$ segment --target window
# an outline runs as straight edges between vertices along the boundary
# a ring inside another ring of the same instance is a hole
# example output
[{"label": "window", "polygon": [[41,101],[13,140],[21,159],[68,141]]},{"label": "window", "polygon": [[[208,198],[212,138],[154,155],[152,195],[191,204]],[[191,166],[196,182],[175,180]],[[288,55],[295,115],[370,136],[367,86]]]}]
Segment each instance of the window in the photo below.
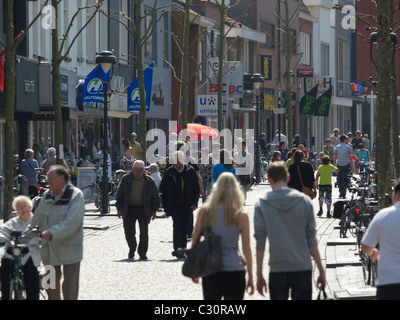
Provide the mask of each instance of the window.
[{"label": "window", "polygon": [[[145,9],[145,24],[144,28],[145,28],[142,33],[142,37],[147,37],[146,40],[144,47],[144,54],[145,58],[150,59],[156,62],[157,64],[157,28],[152,25],[157,22],[156,16],[152,10],[150,9]],[[146,36],[149,35],[148,37]]]},{"label": "window", "polygon": [[338,58],[337,65],[338,68],[337,73],[337,77],[338,85],[337,83],[338,92],[338,96],[345,96],[349,94],[350,76],[350,71],[349,73],[350,68],[349,61],[349,42],[345,41],[339,39],[337,48],[338,52],[337,53],[337,60]]},{"label": "window", "polygon": [[302,53],[302,55],[300,59],[300,63],[306,65],[310,65],[311,61],[311,49],[310,38],[310,34],[300,32],[300,36],[299,34],[300,40],[300,50]]},{"label": "window", "polygon": [[275,46],[275,29],[274,25],[270,23],[265,21],[261,21],[260,24],[260,31],[266,33],[266,41],[263,45],[262,43],[261,46],[270,48],[274,48]]},{"label": "window", "polygon": [[321,76],[328,76],[330,75],[329,66],[329,45],[325,44],[321,44]]},{"label": "window", "polygon": [[[96,29],[96,23],[97,17],[95,17],[86,27],[86,56],[89,61],[95,61],[95,57],[96,55],[98,42],[97,38]],[[86,16],[85,23],[89,20],[93,13],[95,9],[91,8],[91,9],[86,10]],[[94,4],[94,0],[88,0],[86,5],[89,5]]]},{"label": "window", "polygon": [[[165,60],[169,61],[170,60],[169,51],[169,42],[170,36],[168,32],[169,32],[169,12],[165,12],[163,16],[163,29],[162,33],[163,37],[163,64]],[[168,67],[167,63],[166,65],[165,63],[164,66]],[[199,60],[202,56],[199,55]]]}]

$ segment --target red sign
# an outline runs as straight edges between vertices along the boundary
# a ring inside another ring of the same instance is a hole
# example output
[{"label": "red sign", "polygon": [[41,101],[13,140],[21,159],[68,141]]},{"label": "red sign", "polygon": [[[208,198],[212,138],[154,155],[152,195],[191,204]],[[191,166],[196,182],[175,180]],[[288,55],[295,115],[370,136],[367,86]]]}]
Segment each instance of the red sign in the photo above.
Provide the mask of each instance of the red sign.
[{"label": "red sign", "polygon": [[312,77],[313,75],[313,68],[300,68],[298,69],[297,70],[297,76],[300,77]]}]

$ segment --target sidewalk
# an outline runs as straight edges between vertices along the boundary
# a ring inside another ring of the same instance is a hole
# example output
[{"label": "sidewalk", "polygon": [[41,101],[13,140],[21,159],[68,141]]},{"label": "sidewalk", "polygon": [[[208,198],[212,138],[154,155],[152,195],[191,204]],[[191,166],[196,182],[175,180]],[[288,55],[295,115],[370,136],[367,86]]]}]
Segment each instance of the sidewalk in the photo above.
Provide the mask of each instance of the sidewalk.
[{"label": "sidewalk", "polygon": [[[181,275],[181,266],[183,262],[171,256],[172,246],[172,218],[158,218],[149,225],[149,260],[145,262],[134,261],[135,267],[131,277],[136,286],[138,281],[143,290],[141,296],[122,295],[129,299],[159,299],[164,300],[179,299],[202,299],[201,286],[193,284],[190,280]],[[316,221],[317,235],[320,254],[327,276],[327,285],[326,292],[329,299],[375,299],[375,289],[364,286],[362,269],[358,256],[354,255],[356,247],[354,238],[341,239],[339,235],[339,220],[326,218],[326,207],[324,203],[324,213],[322,217],[316,216],[319,209],[318,199],[314,198],[313,202]],[[93,269],[89,266],[90,256],[87,252],[93,243],[97,257],[102,256],[98,249],[108,250],[109,244],[100,247],[92,242],[94,237],[99,241],[104,237],[104,241],[115,236],[110,234],[118,234],[117,246],[112,247],[113,252],[108,252],[107,260],[119,251],[120,258],[113,261],[125,262],[126,266],[131,266],[126,256],[128,251],[123,234],[122,221],[116,217],[116,211],[115,206],[111,206],[111,213],[104,215],[95,212],[93,206],[87,206],[87,212],[85,218],[85,258],[82,269],[82,279],[84,279],[89,267],[92,274]],[[251,243],[253,258],[253,277],[256,282],[255,246],[253,216],[255,202],[272,188],[265,182],[258,185],[254,185],[248,195],[244,211],[249,214]],[[91,285],[86,286],[84,281],[81,292],[88,299],[102,299],[98,294],[90,298],[91,294],[84,290],[92,291]],[[246,300],[258,300],[265,299],[256,292],[253,296],[244,295]],[[268,252],[266,251],[264,263],[264,276],[268,277]],[[333,203],[338,199],[338,189],[333,187]],[[316,284],[318,272],[314,263],[313,277]],[[313,286],[313,299],[316,299],[318,294],[317,289]],[[171,288],[177,285],[181,289],[177,291]],[[158,216],[162,217],[164,212],[158,212]],[[154,283],[151,279],[158,279]],[[267,293],[266,299],[270,299]],[[143,272],[143,276],[138,276]],[[108,292],[112,296],[112,292]]]}]

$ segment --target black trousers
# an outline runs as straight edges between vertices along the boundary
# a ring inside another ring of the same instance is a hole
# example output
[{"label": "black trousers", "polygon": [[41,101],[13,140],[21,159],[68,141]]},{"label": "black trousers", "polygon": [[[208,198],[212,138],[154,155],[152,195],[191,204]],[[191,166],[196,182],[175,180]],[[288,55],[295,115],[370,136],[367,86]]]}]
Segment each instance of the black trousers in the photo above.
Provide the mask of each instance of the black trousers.
[{"label": "black trousers", "polygon": [[270,272],[269,277],[269,282],[270,296],[271,300],[287,300],[289,296],[290,291],[292,300],[312,300],[312,270],[309,271],[287,272]]},{"label": "black trousers", "polygon": [[189,224],[189,215],[194,213],[190,210],[189,210],[184,206],[174,206],[172,211],[173,227],[173,247],[175,251],[179,248],[185,249],[187,245],[187,236]]},{"label": "black trousers", "polygon": [[[27,300],[39,300],[40,286],[39,274],[37,268],[33,263],[32,257],[31,259],[30,257],[22,268],[24,282],[26,293]],[[1,277],[1,282],[2,300],[9,300],[10,296],[10,279],[11,281],[14,265],[14,261],[10,259],[2,258]]]},{"label": "black trousers", "polygon": [[204,300],[220,300],[224,297],[224,300],[243,300],[246,284],[245,275],[245,271],[223,271],[203,278],[202,280],[203,294]]},{"label": "black trousers", "polygon": [[346,189],[349,183],[349,180],[348,175],[350,171],[350,165],[345,165],[347,166],[337,166],[338,168],[337,180],[339,191],[339,195],[341,196],[345,196],[346,194]]},{"label": "black trousers", "polygon": [[393,284],[383,285],[377,286],[377,291],[376,296],[377,300],[400,300],[400,283],[396,283],[398,284]]},{"label": "black trousers", "polygon": [[[123,221],[123,225],[125,234],[125,238],[127,242],[130,251],[129,253],[133,255],[137,247],[139,256],[142,257],[146,256],[148,248],[148,225],[145,214],[143,206],[138,207],[134,207],[130,206],[129,211],[127,215]],[[139,223],[139,229],[140,233],[139,242],[139,246],[137,246],[136,235],[136,221],[140,222]]]}]

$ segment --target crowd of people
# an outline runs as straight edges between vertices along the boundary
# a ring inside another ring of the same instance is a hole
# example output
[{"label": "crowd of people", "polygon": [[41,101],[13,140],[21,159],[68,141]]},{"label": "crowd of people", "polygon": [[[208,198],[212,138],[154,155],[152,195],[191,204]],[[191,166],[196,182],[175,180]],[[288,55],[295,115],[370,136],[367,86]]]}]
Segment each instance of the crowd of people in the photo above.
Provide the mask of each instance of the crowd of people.
[{"label": "crowd of people", "polygon": [[[319,189],[319,216],[323,215],[323,202],[326,206],[329,218],[332,201],[332,174],[337,173],[340,196],[345,198],[347,173],[354,170],[353,156],[358,157],[358,162],[364,164],[371,160],[367,138],[357,131],[353,140],[336,129],[325,141],[316,172],[308,160],[308,153],[297,134],[293,141],[294,148],[287,150],[287,137],[277,132],[279,148],[267,169],[267,177],[272,190],[259,199],[254,210],[254,235],[256,242],[256,281],[253,281],[253,257],[250,245],[250,229],[248,213],[243,211],[254,168],[254,161],[243,139],[239,142],[235,150],[228,150],[219,145],[210,152],[206,147],[201,150],[201,162],[194,164],[189,142],[173,141],[175,150],[168,158],[168,163],[161,177],[158,164],[150,164],[147,174],[145,161],[141,159],[141,147],[133,132],[129,140],[123,140],[124,154],[135,159],[130,170],[122,176],[116,195],[117,217],[123,219],[123,227],[128,248],[128,259],[134,259],[137,252],[140,260],[147,260],[149,244],[148,227],[162,205],[165,215],[172,218],[172,255],[180,260],[186,258],[188,237],[193,247],[207,228],[220,237],[223,256],[222,271],[203,278],[202,285],[204,299],[243,299],[246,291],[252,296],[255,289],[262,295],[267,291],[267,282],[263,273],[263,263],[267,238],[269,242],[269,290],[271,299],[282,300],[291,299],[310,300],[312,295],[312,258],[319,272],[317,287],[324,290],[326,283],[326,277],[319,253],[316,236],[316,225],[311,198],[304,193],[304,186],[309,188],[316,194]],[[15,199],[13,205],[18,215],[3,225],[0,231],[6,233],[13,229],[23,230],[29,224],[38,225],[41,231],[41,249],[33,243],[31,254],[25,257],[23,264],[26,276],[36,283],[37,276],[35,272],[40,256],[44,264],[54,266],[56,273],[56,287],[47,291],[49,299],[69,299],[78,299],[80,265],[83,254],[83,220],[85,208],[82,192],[70,183],[68,169],[64,166],[55,164],[55,154],[49,148],[48,157],[40,167],[32,150],[27,150],[25,159],[21,165],[24,174],[28,176],[29,170],[36,175],[37,167],[46,170],[48,187],[33,216],[31,200],[24,195]],[[375,258],[379,253],[375,247],[379,235],[371,230],[363,243]],[[38,299],[39,287],[26,280],[27,298]],[[396,203],[394,211],[398,211],[400,188],[396,186],[393,197]],[[10,268],[2,272],[3,284],[10,276]],[[2,265],[9,266],[10,257],[4,256]],[[8,287],[4,285],[2,298],[6,300]],[[139,225],[139,242],[136,238],[136,221]],[[194,220],[194,212],[198,209],[200,197],[203,201]],[[383,246],[382,257],[387,254]],[[196,284],[200,279],[193,279]]]}]

